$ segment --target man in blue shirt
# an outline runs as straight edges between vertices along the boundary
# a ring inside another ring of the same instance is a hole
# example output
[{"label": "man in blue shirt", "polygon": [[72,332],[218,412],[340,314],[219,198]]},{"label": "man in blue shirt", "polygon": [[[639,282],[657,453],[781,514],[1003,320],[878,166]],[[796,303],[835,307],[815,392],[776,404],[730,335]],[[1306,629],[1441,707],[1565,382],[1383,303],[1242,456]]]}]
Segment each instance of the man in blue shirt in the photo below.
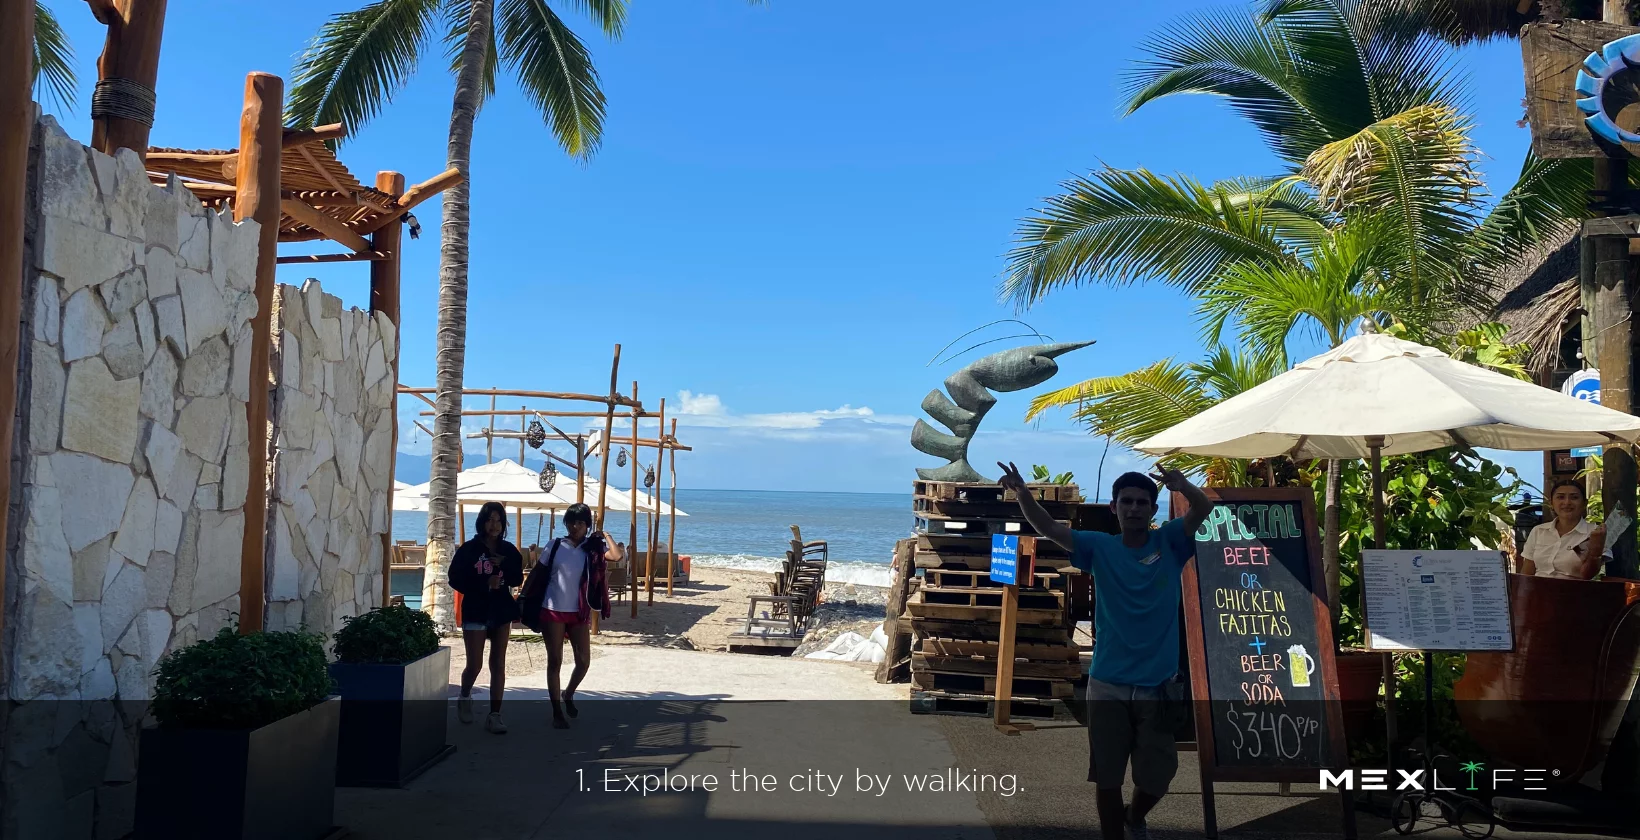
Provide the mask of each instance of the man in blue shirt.
[{"label": "man in blue shirt", "polygon": [[[1015,492],[1025,516],[1037,533],[1071,552],[1073,565],[1092,576],[1095,605],[1095,644],[1087,691],[1091,767],[1103,835],[1109,840],[1120,838],[1124,824],[1132,840],[1149,840],[1145,817],[1165,793],[1177,769],[1173,713],[1183,696],[1178,670],[1182,568],[1194,552],[1193,537],[1213,507],[1212,502],[1179,471],[1161,467],[1154,478],[1133,471],[1117,478],[1112,487],[1112,506],[1121,527],[1121,535],[1074,530],[1052,518],[1033,497],[1016,466],[999,464],[1005,471],[1000,485]],[[1154,529],[1159,483],[1185,496],[1190,513]],[[1130,762],[1136,791],[1130,808],[1123,803],[1122,787]]]}]

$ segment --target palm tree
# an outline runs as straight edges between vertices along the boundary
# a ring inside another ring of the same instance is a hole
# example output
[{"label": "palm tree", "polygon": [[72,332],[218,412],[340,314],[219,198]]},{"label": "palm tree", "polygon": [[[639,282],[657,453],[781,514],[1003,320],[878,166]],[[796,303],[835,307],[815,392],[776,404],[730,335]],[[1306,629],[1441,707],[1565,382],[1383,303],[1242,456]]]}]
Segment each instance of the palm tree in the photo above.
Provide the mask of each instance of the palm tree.
[{"label": "palm tree", "polygon": [[73,66],[74,56],[73,48],[56,17],[44,3],[36,0],[35,6],[33,71],[37,92],[42,84],[50,89],[51,96],[59,106],[70,109],[74,104],[77,79]]},{"label": "palm tree", "polygon": [[[443,571],[455,547],[455,480],[461,457],[461,418],[467,301],[472,137],[477,114],[485,100],[495,92],[498,71],[503,65],[542,116],[560,148],[575,158],[589,158],[601,142],[606,100],[587,48],[544,0],[379,0],[360,9],[335,15],[322,28],[297,63],[287,117],[300,127],[341,121],[355,130],[376,115],[408,80],[437,32],[443,41],[456,82],[447,147],[448,166],[467,176],[444,193],[436,361],[436,403],[432,455],[425,603],[441,628],[452,624],[453,602]],[[627,0],[574,0],[573,4],[610,38],[620,37],[627,12]]]}]

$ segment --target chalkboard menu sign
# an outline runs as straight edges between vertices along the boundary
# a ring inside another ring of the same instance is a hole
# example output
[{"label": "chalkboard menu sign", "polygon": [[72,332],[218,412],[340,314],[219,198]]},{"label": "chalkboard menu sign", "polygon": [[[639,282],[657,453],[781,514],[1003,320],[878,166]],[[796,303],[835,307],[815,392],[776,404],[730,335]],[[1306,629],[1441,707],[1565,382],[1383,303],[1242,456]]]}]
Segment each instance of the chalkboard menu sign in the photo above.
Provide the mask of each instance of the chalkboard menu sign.
[{"label": "chalkboard menu sign", "polygon": [[1216,506],[1195,536],[1195,555],[1184,574],[1185,611],[1200,754],[1204,772],[1225,780],[1315,781],[1318,769],[1342,766],[1346,759],[1333,654],[1312,493],[1305,489],[1225,489],[1207,491]]}]

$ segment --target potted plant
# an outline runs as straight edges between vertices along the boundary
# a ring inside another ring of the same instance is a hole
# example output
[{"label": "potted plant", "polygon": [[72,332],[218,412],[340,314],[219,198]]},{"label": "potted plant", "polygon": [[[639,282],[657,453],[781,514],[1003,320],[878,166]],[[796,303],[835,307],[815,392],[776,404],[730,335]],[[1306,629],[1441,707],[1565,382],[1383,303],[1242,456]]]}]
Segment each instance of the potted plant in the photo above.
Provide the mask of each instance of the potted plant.
[{"label": "potted plant", "polygon": [[317,840],[333,833],[334,774],[340,703],[332,694],[321,636],[304,632],[258,632],[242,635],[233,627],[162,657],[156,669],[152,711],[158,725],[144,729],[140,735],[135,836],[160,840],[242,838],[246,840]]},{"label": "potted plant", "polygon": [[455,750],[446,743],[450,650],[440,646],[435,626],[428,614],[402,606],[389,606],[370,611],[362,616],[344,618],[343,626],[335,635],[336,662],[329,667],[342,699],[339,747],[336,768],[336,783],[343,786],[401,787]]}]

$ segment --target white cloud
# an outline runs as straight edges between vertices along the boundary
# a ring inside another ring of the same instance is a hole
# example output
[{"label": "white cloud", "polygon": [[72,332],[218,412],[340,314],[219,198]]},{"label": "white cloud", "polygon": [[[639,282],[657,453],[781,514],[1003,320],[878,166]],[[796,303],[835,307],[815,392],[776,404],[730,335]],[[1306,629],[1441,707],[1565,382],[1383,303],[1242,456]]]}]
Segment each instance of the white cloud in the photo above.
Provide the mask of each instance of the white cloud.
[{"label": "white cloud", "polygon": [[679,393],[680,412],[678,418],[681,426],[781,430],[809,430],[820,429],[836,421],[856,421],[877,425],[910,427],[914,422],[914,418],[878,414],[869,407],[855,407],[846,404],[839,408],[794,412],[783,412],[737,415],[725,405],[719,396],[711,394],[697,394],[684,390]]}]

